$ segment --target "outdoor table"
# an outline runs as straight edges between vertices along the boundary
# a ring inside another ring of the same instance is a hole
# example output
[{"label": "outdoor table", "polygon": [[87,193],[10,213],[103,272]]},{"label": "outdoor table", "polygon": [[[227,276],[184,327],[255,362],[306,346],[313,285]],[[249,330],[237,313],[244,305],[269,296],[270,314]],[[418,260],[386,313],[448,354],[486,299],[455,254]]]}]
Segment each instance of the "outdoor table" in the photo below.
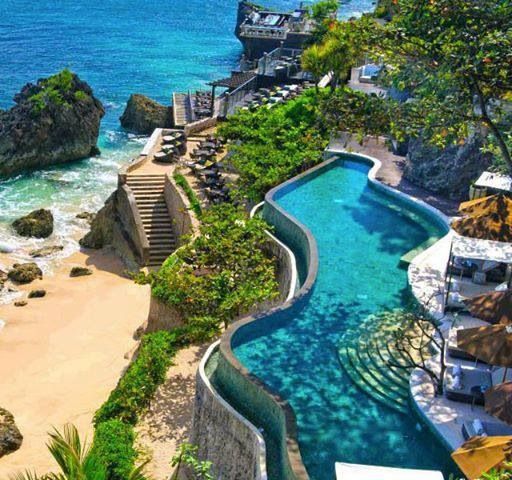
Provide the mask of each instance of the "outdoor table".
[{"label": "outdoor table", "polygon": [[484,403],[484,395],[485,391],[489,388],[487,385],[477,385],[472,387],[471,386],[470,392],[473,398],[472,399],[471,409],[473,410],[475,404],[478,404],[483,405]]}]

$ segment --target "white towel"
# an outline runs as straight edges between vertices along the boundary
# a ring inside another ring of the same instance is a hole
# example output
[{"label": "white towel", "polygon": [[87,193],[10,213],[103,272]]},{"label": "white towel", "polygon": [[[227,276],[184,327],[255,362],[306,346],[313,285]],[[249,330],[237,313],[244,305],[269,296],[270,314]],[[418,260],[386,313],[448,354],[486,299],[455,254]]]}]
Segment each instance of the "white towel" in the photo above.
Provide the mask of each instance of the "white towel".
[{"label": "white towel", "polygon": [[477,418],[473,420],[473,427],[475,431],[476,434],[480,436],[487,436],[487,434],[485,431],[483,424],[481,420]]}]

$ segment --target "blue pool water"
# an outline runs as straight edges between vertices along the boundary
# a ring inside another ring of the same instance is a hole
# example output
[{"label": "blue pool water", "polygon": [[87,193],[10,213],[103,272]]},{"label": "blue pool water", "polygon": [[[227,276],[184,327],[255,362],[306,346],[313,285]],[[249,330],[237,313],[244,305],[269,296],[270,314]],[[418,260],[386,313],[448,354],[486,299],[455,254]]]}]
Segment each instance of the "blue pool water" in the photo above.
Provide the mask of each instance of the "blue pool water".
[{"label": "blue pool water", "polygon": [[[10,108],[14,94],[26,83],[54,73],[68,66],[90,84],[107,109],[102,125],[99,145],[102,151],[101,157],[47,169],[0,182],[0,242],[17,242],[20,260],[24,259],[26,252],[43,242],[13,237],[9,224],[16,217],[40,207],[52,208],[56,217],[56,233],[47,243],[62,243],[67,247],[62,255],[67,255],[78,246],[76,240],[85,227],[73,219],[78,211],[98,209],[115,186],[117,169],[137,154],[145,140],[129,135],[120,128],[118,120],[131,93],[142,93],[169,105],[172,92],[203,87],[209,81],[227,76],[237,65],[242,49],[233,32],[236,20],[237,0],[38,0],[0,0],[0,109]],[[371,0],[351,0],[341,6],[341,17],[347,18],[373,8]],[[262,4],[285,10],[295,8],[300,0],[262,0]]]},{"label": "blue pool water", "polygon": [[258,331],[258,322],[253,323],[253,336],[240,345],[234,345],[235,354],[248,369],[291,403],[297,417],[300,449],[308,472],[313,480],[333,480],[335,461],[450,470],[451,466],[447,452],[419,423],[413,413],[402,415],[373,400],[356,388],[339,364],[337,352],[341,335],[371,314],[406,305],[411,299],[405,270],[398,267],[400,256],[430,237],[443,235],[444,231],[430,221],[398,204],[396,200],[371,188],[367,181],[368,166],[349,160],[337,162],[319,174],[294,184],[278,192],[277,203],[311,230],[316,240],[319,253],[319,271],[313,292],[302,312],[272,331]]}]

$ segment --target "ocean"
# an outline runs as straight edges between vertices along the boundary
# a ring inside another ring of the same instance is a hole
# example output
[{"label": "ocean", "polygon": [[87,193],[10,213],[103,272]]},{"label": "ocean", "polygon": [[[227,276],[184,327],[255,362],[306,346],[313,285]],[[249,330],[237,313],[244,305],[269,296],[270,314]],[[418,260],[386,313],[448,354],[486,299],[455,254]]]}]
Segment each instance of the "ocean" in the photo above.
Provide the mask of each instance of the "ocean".
[{"label": "ocean", "polygon": [[[39,246],[61,244],[66,248],[55,256],[38,262],[46,273],[50,273],[56,261],[78,250],[77,240],[87,229],[85,222],[74,218],[80,211],[97,211],[116,186],[117,169],[137,155],[146,139],[123,131],[118,120],[131,93],[141,93],[169,105],[172,92],[204,87],[208,81],[224,77],[237,67],[242,49],[233,32],[236,18],[237,0],[42,0],[0,0],[0,109],[8,109],[12,104],[12,99],[25,83],[50,75],[68,67],[89,83],[106,108],[106,114],[102,122],[99,144],[101,156],[64,165],[46,168],[0,182],[0,243],[15,247],[14,256],[19,261],[29,261],[28,251]],[[37,208],[51,208],[56,220],[54,234],[47,240],[23,239],[13,234],[10,224],[14,219]],[[353,0],[341,3],[339,17],[348,18],[373,8],[372,0]],[[295,8],[299,2],[295,0],[262,0],[263,5],[287,10]],[[2,270],[9,266],[0,264]]]}]

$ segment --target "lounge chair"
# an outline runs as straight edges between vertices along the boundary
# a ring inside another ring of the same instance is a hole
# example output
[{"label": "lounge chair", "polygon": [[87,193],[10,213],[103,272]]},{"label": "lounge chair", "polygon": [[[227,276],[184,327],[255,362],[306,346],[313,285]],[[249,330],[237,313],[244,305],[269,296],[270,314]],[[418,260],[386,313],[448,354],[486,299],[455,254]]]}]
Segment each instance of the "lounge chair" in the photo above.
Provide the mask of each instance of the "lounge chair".
[{"label": "lounge chair", "polygon": [[[503,368],[490,367],[484,368],[476,368],[460,367],[460,365],[448,369],[445,374],[444,385],[445,397],[451,400],[466,403],[483,405],[483,394],[478,395],[474,392],[475,387],[480,387],[482,393],[486,389],[498,384],[502,383],[504,370]],[[512,369],[507,372],[506,380],[512,380]]]},{"label": "lounge chair", "polygon": [[486,421],[477,420],[463,422],[462,429],[462,434],[466,441],[473,436],[505,436],[512,435],[512,427],[502,422]]}]

